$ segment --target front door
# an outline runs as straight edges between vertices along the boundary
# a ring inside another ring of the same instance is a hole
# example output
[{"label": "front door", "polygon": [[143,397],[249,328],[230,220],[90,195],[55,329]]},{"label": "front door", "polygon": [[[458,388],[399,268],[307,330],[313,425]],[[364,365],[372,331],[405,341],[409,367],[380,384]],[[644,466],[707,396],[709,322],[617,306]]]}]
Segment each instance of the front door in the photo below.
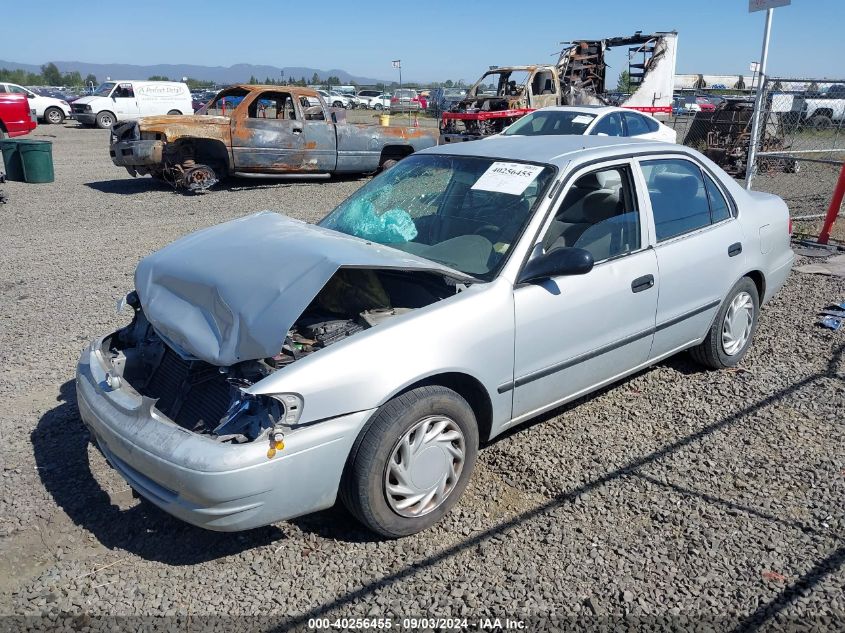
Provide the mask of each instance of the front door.
[{"label": "front door", "polygon": [[274,90],[249,94],[238,107],[231,121],[232,130],[231,134],[235,171],[250,173],[282,173],[316,171],[309,162],[305,153],[304,123],[298,115],[296,105],[290,93]]},{"label": "front door", "polygon": [[656,358],[689,346],[706,334],[723,300],[732,286],[745,272],[745,254],[743,250],[743,234],[729,198],[713,178],[696,163],[685,157],[668,157],[664,159],[638,161],[647,187],[654,223],[655,251],[661,275],[655,337],[651,357]]},{"label": "front door", "polygon": [[647,224],[639,211],[645,205],[634,184],[632,162],[618,162],[582,172],[569,188],[541,240],[535,247],[535,253],[546,252],[559,247],[576,247],[590,250],[596,263],[591,272],[581,276],[557,277],[541,283],[518,285],[514,291],[515,312],[514,419],[529,417],[625,373],[647,361],[653,335],[659,283],[656,257],[649,245]]},{"label": "front door", "polygon": [[112,92],[112,99],[114,103],[115,113],[118,120],[137,120],[140,116],[140,111],[132,83],[127,82],[118,84]]}]

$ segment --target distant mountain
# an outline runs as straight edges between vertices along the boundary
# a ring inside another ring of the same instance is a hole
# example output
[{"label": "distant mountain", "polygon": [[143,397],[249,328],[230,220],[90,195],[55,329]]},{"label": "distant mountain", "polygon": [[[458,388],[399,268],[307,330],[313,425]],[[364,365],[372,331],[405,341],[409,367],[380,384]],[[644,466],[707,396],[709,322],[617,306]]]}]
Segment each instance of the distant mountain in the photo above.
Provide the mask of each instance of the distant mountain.
[{"label": "distant mountain", "polygon": [[[107,77],[115,79],[146,79],[151,76],[166,76],[176,80],[186,77],[224,84],[248,81],[251,76],[256,76],[261,82],[267,78],[280,79],[284,70],[284,78],[299,79],[303,77],[309,82],[315,72],[324,79],[330,76],[336,76],[344,83],[356,82],[362,85],[373,85],[379,83],[391,83],[387,80],[353,75],[344,70],[336,69],[325,70],[306,67],[281,67],[269,65],[237,64],[228,67],[179,64],[140,65],[122,64],[104,64],[70,61],[53,61],[62,73],[78,71],[83,77],[92,72],[101,82]],[[36,73],[40,73],[40,65],[28,64],[0,60],[0,68],[6,68],[10,70],[23,70]]]}]

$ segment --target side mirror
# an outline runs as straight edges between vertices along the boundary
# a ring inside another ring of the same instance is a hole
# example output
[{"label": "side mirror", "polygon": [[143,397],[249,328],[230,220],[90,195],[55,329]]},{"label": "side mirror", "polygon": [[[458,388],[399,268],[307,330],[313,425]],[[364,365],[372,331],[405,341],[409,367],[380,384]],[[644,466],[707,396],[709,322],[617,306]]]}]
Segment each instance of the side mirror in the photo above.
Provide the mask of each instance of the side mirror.
[{"label": "side mirror", "polygon": [[536,282],[556,276],[581,275],[588,273],[592,270],[594,263],[593,255],[585,249],[572,247],[561,247],[550,251],[529,261],[525,266],[518,279],[519,283]]}]

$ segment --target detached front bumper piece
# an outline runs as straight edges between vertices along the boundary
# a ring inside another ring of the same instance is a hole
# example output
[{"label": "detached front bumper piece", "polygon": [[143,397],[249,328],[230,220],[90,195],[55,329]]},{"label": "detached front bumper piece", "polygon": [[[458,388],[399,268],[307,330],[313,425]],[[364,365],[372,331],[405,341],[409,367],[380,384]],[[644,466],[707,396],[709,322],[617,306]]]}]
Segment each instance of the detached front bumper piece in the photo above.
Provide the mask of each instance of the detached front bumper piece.
[{"label": "detached front bumper piece", "polygon": [[334,504],[343,468],[353,442],[372,411],[363,411],[304,426],[285,435],[285,448],[271,456],[269,440],[260,438],[247,444],[228,444],[182,429],[157,410],[152,399],[143,397],[115,372],[103,350],[101,338],[84,350],[77,366],[76,385],[79,410],[83,420],[107,459],[133,489],[146,499],[174,516],[200,527],[220,531],[238,531],[265,525],[330,507]]},{"label": "detached front bumper piece", "polygon": [[158,166],[162,164],[162,160],[165,142],[161,140],[128,140],[126,141],[117,141],[110,146],[110,155],[114,165],[127,167],[132,166]]}]

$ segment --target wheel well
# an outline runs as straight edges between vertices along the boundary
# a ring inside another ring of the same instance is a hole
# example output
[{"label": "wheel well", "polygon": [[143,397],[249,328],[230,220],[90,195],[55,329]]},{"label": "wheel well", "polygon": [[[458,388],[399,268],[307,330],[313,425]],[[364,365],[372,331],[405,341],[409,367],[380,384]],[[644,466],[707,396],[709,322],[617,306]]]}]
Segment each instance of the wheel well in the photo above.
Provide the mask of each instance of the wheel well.
[{"label": "wheel well", "polygon": [[379,165],[381,165],[388,160],[401,160],[414,152],[413,147],[405,145],[390,145],[383,148],[380,156]]},{"label": "wheel well", "polygon": [[813,116],[825,116],[832,119],[833,114],[831,109],[825,108],[820,108],[813,111]]},{"label": "wheel well", "polygon": [[763,273],[760,271],[755,270],[748,272],[745,276],[750,278],[754,283],[756,287],[758,292],[758,297],[761,304],[765,295],[765,279]]},{"label": "wheel well", "polygon": [[470,375],[457,372],[449,372],[428,377],[408,386],[393,397],[395,397],[419,387],[433,385],[439,385],[451,389],[463,397],[468,403],[476,416],[479,432],[479,441],[486,441],[490,436],[492,425],[492,404],[488,392],[480,382]]},{"label": "wheel well", "polygon": [[[207,165],[211,167],[217,171],[221,168],[228,172],[228,152],[225,145],[221,142],[216,140],[208,139],[186,138],[188,139],[181,139],[175,143],[180,156],[180,162],[188,158],[193,158],[197,163]],[[224,173],[218,173],[218,176],[227,175]]]}]

